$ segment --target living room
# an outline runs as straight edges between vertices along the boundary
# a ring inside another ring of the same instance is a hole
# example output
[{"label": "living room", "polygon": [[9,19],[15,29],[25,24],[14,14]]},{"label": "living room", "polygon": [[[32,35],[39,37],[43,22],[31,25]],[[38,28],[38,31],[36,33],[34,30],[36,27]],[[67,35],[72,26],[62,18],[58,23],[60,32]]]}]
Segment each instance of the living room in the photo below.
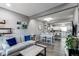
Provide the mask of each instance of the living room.
[{"label": "living room", "polygon": [[[77,32],[78,30],[75,25],[75,29],[72,28],[74,28],[73,25],[74,24],[78,25],[78,4],[76,3],[0,3],[0,56],[63,56],[74,55],[79,55],[78,53],[76,54],[75,53],[69,54],[65,47],[66,43],[65,42],[68,35],[74,33],[73,36],[77,36],[78,39],[78,32]],[[68,44],[67,46],[69,47]]]}]

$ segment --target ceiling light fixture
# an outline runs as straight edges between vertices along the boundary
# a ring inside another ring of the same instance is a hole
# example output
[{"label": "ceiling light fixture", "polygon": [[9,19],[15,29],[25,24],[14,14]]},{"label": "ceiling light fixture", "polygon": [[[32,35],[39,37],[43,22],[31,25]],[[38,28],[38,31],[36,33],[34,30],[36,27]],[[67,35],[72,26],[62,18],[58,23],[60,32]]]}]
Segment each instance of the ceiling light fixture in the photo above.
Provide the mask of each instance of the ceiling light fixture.
[{"label": "ceiling light fixture", "polygon": [[54,19],[50,17],[49,18],[45,18],[44,20],[49,22],[50,21]]},{"label": "ceiling light fixture", "polygon": [[10,7],[12,5],[10,3],[6,3],[6,6]]}]

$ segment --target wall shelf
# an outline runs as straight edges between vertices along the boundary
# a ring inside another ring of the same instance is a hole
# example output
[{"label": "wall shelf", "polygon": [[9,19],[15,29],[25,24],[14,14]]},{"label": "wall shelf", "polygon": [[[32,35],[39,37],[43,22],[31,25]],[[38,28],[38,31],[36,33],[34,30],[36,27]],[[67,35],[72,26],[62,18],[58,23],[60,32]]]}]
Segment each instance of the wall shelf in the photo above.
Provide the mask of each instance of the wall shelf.
[{"label": "wall shelf", "polygon": [[12,34],[12,29],[10,28],[0,28],[0,34]]}]

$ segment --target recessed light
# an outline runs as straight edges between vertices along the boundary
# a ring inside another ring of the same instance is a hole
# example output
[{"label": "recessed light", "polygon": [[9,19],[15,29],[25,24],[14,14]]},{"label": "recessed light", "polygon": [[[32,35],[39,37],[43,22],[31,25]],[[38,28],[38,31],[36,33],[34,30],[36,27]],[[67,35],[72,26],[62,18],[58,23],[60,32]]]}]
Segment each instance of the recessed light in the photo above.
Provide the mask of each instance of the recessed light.
[{"label": "recessed light", "polygon": [[6,6],[10,7],[12,5],[10,3],[6,3]]},{"label": "recessed light", "polygon": [[50,17],[46,18],[44,20],[49,22],[50,21],[54,19]]}]

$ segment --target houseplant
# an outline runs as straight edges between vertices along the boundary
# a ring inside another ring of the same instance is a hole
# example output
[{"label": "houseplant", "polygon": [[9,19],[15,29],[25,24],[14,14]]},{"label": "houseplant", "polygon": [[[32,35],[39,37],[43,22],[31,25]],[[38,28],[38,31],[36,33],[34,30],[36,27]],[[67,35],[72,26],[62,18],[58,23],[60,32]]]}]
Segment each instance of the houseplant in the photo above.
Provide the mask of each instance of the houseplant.
[{"label": "houseplant", "polygon": [[70,57],[73,53],[74,54],[76,53],[74,52],[77,48],[78,46],[78,42],[77,44],[78,40],[77,37],[71,36],[73,35],[68,35],[68,37],[66,39],[66,46]]}]

